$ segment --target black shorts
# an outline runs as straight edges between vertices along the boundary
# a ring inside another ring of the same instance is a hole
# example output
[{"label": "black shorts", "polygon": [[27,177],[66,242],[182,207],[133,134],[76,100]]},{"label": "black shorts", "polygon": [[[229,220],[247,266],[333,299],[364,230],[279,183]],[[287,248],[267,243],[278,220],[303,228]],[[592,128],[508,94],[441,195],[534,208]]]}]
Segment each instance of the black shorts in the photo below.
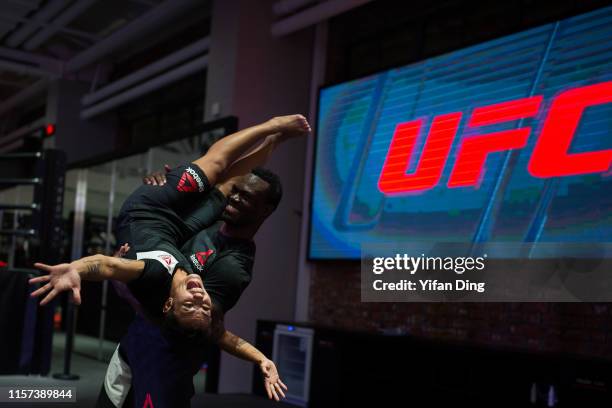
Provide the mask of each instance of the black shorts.
[{"label": "black shorts", "polygon": [[164,186],[141,185],[127,198],[122,207],[118,216],[116,233],[119,246],[127,242],[131,248],[127,257],[133,259],[144,259],[139,254],[162,251],[169,254],[177,260],[178,264],[191,273],[191,267],[179,250],[183,243],[191,237],[192,227],[183,220],[196,212],[207,200],[211,187],[207,177],[199,167],[193,164],[189,164],[174,168],[166,176],[167,182]]},{"label": "black shorts", "polygon": [[181,337],[164,333],[160,328],[137,316],[122,339],[109,364],[102,389],[99,396],[97,407],[114,407],[118,405],[124,408],[151,406],[162,408],[187,408],[191,406],[190,401],[194,394],[193,377],[206,359],[206,351],[202,344],[196,345],[187,344]]}]

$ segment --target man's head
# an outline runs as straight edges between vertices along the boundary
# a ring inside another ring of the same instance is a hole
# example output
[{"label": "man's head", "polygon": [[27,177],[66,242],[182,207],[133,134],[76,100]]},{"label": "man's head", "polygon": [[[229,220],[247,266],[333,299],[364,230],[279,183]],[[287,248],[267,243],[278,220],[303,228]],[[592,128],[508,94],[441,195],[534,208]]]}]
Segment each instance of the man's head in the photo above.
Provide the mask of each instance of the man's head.
[{"label": "man's head", "polygon": [[163,308],[163,312],[167,319],[174,320],[181,328],[198,332],[202,332],[208,329],[211,324],[211,315],[212,305],[211,298],[205,290],[201,277],[196,274],[187,274],[183,272],[177,272],[173,278],[170,296],[166,301]]},{"label": "man's head", "polygon": [[259,226],[277,207],[282,197],[282,186],[279,177],[275,174],[268,170],[263,168],[256,168],[250,173],[239,178],[233,183],[228,199],[228,203],[221,217],[227,224],[238,227],[249,226]]}]

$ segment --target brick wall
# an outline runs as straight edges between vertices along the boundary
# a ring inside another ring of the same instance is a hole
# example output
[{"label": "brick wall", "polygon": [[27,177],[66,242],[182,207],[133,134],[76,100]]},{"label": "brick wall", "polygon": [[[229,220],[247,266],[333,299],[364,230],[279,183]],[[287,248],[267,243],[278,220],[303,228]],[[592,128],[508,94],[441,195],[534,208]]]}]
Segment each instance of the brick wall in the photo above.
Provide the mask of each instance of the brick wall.
[{"label": "brick wall", "polygon": [[490,347],[511,348],[533,351],[562,352],[593,357],[602,357],[612,360],[612,304],[598,303],[361,303],[360,298],[360,281],[359,264],[339,262],[318,264],[312,271],[309,312],[311,321],[316,324],[344,329],[370,332],[391,331],[426,338],[485,345]]}]

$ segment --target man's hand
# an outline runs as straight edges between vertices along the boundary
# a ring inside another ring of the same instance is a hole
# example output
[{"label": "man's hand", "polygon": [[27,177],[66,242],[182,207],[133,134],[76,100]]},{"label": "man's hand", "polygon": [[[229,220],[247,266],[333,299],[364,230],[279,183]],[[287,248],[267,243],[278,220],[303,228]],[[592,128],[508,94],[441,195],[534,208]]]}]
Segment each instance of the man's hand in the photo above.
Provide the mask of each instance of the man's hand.
[{"label": "man's hand", "polygon": [[53,266],[35,262],[34,266],[39,269],[49,272],[50,274],[30,279],[29,284],[48,282],[43,286],[30,294],[33,297],[38,297],[50,291],[44,299],[39,304],[45,305],[55,298],[58,294],[64,291],[72,291],[74,303],[78,305],[81,303],[80,291],[81,285],[81,278],[76,267],[72,264],[65,263]]},{"label": "man's hand", "polygon": [[264,377],[264,384],[269,398],[278,401],[280,400],[279,394],[283,398],[285,398],[285,393],[284,395],[283,388],[285,391],[289,388],[280,380],[276,367],[273,361],[267,359],[260,363],[260,368]]},{"label": "man's hand", "polygon": [[151,174],[144,177],[143,178],[143,183],[149,185],[157,185],[161,186],[165,184],[167,180],[166,181],[166,177],[165,173],[168,173],[171,169],[170,165],[165,164],[164,166],[165,174],[164,172],[155,172]]},{"label": "man's hand", "polygon": [[304,136],[311,132],[311,128],[308,122],[304,116],[299,114],[293,115],[275,117],[269,120],[269,123],[272,128],[274,133],[279,133],[274,135],[278,142],[281,142],[287,139],[295,137]]},{"label": "man's hand", "polygon": [[128,243],[124,243],[113,255],[113,257],[123,258],[129,251],[130,249],[130,247]]}]

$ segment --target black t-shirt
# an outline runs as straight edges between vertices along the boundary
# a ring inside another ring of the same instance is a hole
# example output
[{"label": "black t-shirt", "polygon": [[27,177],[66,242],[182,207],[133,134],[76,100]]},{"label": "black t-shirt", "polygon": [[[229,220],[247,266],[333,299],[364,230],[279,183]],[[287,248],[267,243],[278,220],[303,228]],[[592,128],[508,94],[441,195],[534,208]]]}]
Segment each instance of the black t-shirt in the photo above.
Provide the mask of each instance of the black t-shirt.
[{"label": "black t-shirt", "polygon": [[227,199],[219,189],[213,186],[210,190],[205,200],[199,203],[198,206],[183,216],[183,221],[188,231],[188,239],[196,235],[201,231],[209,227],[218,221],[227,203]]},{"label": "black t-shirt", "polygon": [[164,259],[158,259],[150,258],[148,259],[141,259],[145,264],[144,270],[138,278],[128,283],[128,287],[133,295],[140,304],[148,317],[158,321],[163,318],[163,306],[170,294],[170,292],[174,270],[174,265],[171,270],[165,263]]},{"label": "black t-shirt", "polygon": [[155,319],[161,318],[163,306],[170,294],[173,273],[176,268],[182,268],[188,273],[192,273],[190,265],[179,249],[189,236],[209,225],[212,219],[216,219],[224,208],[225,198],[218,189],[211,188],[208,178],[198,166],[192,163],[175,168],[166,175],[167,183],[162,186],[141,185],[124,201],[117,222],[116,234],[121,243],[128,242],[131,248],[126,257],[130,259],[138,259],[146,261],[141,277],[127,285],[149,317]]},{"label": "black t-shirt", "polygon": [[[225,313],[234,306],[250,282],[255,253],[255,246],[252,240],[239,239],[228,237],[218,231],[222,223],[217,221],[227,202],[225,197],[217,188],[212,188],[206,200],[200,201],[198,206],[184,216],[183,222],[187,225],[189,230],[198,232],[180,248],[181,256],[177,254],[161,242],[151,246],[159,250],[143,252],[130,251],[130,258],[145,260],[144,270],[140,277],[129,284],[129,288],[148,316],[157,319],[163,317],[162,307],[170,294],[172,278],[175,268],[181,267],[189,273],[190,270],[201,275],[206,289],[214,303]],[[153,219],[157,215],[148,213]]]},{"label": "black t-shirt", "polygon": [[130,194],[123,204],[117,219],[117,230],[122,231],[124,236],[137,251],[143,250],[147,251],[157,249],[157,245],[161,242],[180,248],[190,237],[210,224],[209,218],[219,216],[219,214],[210,214],[211,209],[224,208],[216,204],[211,207],[207,202],[219,203],[225,200],[218,189],[213,189],[206,175],[197,165],[191,163],[174,168],[166,174],[167,183],[162,186],[156,186],[143,184]]},{"label": "black t-shirt", "polygon": [[[201,275],[206,289],[214,303],[225,313],[235,306],[242,293],[251,281],[252,271],[255,253],[255,245],[252,240],[239,239],[226,236],[218,230],[223,223],[219,222],[200,232],[184,245],[182,249],[184,255],[192,264],[194,272]],[[148,317],[158,320],[163,317],[163,306],[170,294],[173,275],[176,269],[177,260],[172,258],[169,254],[161,251],[152,251],[140,255],[145,264],[142,274],[136,279],[129,283],[128,287],[133,295],[140,304]]]},{"label": "black t-shirt", "polygon": [[214,303],[225,313],[234,306],[251,280],[255,251],[255,243],[251,240],[228,237],[219,231],[222,222],[217,222],[210,227],[200,232],[190,240],[180,250],[191,264],[193,271],[201,275],[204,282],[204,286]]}]

